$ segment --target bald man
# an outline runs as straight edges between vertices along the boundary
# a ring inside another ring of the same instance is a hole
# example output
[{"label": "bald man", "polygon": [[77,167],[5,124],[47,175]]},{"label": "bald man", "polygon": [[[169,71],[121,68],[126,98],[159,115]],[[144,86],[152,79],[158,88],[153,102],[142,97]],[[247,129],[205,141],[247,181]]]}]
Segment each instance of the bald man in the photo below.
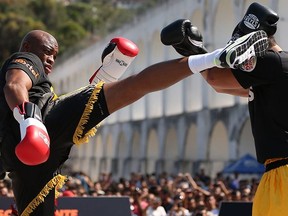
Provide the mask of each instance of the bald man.
[{"label": "bald man", "polygon": [[[70,151],[73,145],[88,142],[88,137],[93,136],[100,122],[114,112],[130,104],[151,92],[166,88],[195,73],[217,65],[214,60],[219,58],[219,54],[227,53],[227,49],[205,54],[196,58],[192,56],[159,63],[151,66],[136,74],[122,80],[111,82],[100,81],[89,85],[63,96],[59,97],[52,91],[52,85],[48,77],[52,71],[59,49],[57,41],[51,34],[40,30],[33,30],[24,37],[19,52],[13,54],[6,61],[1,69],[0,76],[0,122],[1,160],[5,171],[10,172],[9,176],[12,180],[13,189],[18,209],[20,215],[47,216],[54,216],[54,207],[55,191],[63,186],[66,178],[58,173],[58,168],[68,159]],[[135,56],[137,50],[134,44],[122,38],[117,38],[112,40],[104,51],[102,56],[103,64],[100,71],[101,77],[119,77],[118,71],[123,72],[122,65],[129,65]],[[245,39],[252,47],[255,38],[253,34],[251,38]],[[237,46],[241,46],[242,40],[234,42]],[[233,52],[237,52],[230,47]]]}]

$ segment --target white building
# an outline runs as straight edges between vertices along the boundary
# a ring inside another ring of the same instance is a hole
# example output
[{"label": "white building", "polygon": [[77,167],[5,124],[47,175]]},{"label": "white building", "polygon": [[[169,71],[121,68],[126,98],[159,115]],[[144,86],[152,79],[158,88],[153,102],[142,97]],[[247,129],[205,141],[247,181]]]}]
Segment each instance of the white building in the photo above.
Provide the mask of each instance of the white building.
[{"label": "white building", "polygon": [[[81,170],[90,175],[93,179],[97,179],[100,172],[112,172],[115,177],[129,176],[130,172],[155,172],[159,173],[163,171],[172,172],[194,172],[204,167],[207,173],[213,176],[219,171],[230,161],[235,160],[247,153],[255,155],[254,147],[247,107],[247,99],[217,93],[207,85],[200,75],[194,75],[165,90],[150,94],[131,105],[111,115],[105,120],[95,136],[89,143],[73,148],[70,159],[65,163],[73,170]],[[116,36],[126,37],[136,43],[140,49],[140,53],[130,67],[125,76],[131,75],[152,64],[180,56],[176,53],[172,47],[167,47],[161,44],[159,36],[162,28],[179,18],[188,18],[199,28],[203,35],[206,46],[209,51],[225,46],[236,24],[240,21],[248,7],[254,1],[242,0],[168,0],[164,4],[150,11],[144,16],[136,18],[130,23],[105,38],[88,49],[82,51],[55,68],[52,79],[56,93],[69,92],[87,84],[91,75],[101,64],[100,60],[103,49],[112,38]],[[274,9],[280,16],[276,38],[283,49],[288,49],[288,42],[285,36],[288,32],[287,27],[287,15],[288,1],[282,0],[257,1]]]}]

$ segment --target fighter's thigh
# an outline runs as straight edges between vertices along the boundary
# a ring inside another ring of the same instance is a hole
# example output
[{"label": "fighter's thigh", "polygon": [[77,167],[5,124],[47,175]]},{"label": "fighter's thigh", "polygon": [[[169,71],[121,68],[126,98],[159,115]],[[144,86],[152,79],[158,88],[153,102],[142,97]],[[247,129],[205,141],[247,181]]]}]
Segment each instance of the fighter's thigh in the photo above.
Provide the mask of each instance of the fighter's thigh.
[{"label": "fighter's thigh", "polygon": [[74,142],[73,139],[75,132],[81,130],[84,136],[87,132],[98,124],[106,117],[109,115],[107,110],[105,97],[103,91],[103,85],[96,86],[90,85],[69,94],[63,96],[56,100],[53,105],[51,109],[45,117],[45,122],[51,141],[52,146],[55,141],[59,142],[59,140],[65,143],[70,142]]},{"label": "fighter's thigh", "polygon": [[64,139],[70,140],[73,134],[85,107],[87,101],[86,94],[82,94],[78,93],[79,94],[74,94],[61,97],[55,101],[53,106],[45,118],[45,125],[49,134],[50,138],[52,142],[60,136]]}]

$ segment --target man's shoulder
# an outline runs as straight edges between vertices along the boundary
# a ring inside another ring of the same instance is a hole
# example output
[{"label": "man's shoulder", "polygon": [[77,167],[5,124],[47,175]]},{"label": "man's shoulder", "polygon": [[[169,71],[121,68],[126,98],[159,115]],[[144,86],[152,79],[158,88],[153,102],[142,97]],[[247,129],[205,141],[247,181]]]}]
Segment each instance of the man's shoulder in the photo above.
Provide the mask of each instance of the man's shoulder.
[{"label": "man's shoulder", "polygon": [[[6,72],[12,69],[19,69],[25,72],[30,78],[33,84],[33,86],[40,83],[47,82],[51,83],[45,73],[44,67],[42,62],[38,56],[32,53],[28,52],[15,52],[6,60],[1,69],[0,73],[0,77],[1,79],[1,76],[3,81],[3,76],[5,76]],[[1,81],[0,84],[1,86]]]},{"label": "man's shoulder", "polygon": [[281,51],[270,50],[272,49],[268,50],[267,49],[266,57],[267,55],[271,57],[272,56],[278,56],[286,58],[288,57],[288,51],[283,51],[285,50]]},{"label": "man's shoulder", "polygon": [[39,77],[40,74],[45,74],[43,64],[38,56],[32,53],[28,52],[15,52],[17,53],[13,53],[7,60],[2,68],[2,70],[6,71],[10,69],[21,69],[27,73],[29,74],[31,73],[35,78]]},{"label": "man's shoulder", "polygon": [[35,67],[39,68],[41,71],[41,69],[44,71],[43,65],[39,57],[36,55],[32,53],[28,52],[15,52],[7,59],[6,60],[2,66],[1,71],[7,71],[8,69],[15,68],[20,68],[24,69],[22,67],[28,68]]},{"label": "man's shoulder", "polygon": [[9,59],[10,59],[11,62],[14,59],[24,59],[37,63],[41,63],[41,61],[39,57],[33,53],[29,52],[16,52],[12,54]]}]

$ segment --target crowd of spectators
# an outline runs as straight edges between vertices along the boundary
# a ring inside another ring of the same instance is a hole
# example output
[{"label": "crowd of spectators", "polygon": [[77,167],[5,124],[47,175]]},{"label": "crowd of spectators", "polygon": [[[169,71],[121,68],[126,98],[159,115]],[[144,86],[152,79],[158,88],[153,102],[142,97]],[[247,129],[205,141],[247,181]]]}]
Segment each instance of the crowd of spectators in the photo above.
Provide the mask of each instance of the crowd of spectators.
[{"label": "crowd of spectators", "polygon": [[[176,175],[170,175],[166,172],[159,175],[153,174],[147,174],[131,173],[130,178],[121,178],[116,181],[111,173],[102,173],[97,181],[92,181],[90,177],[82,172],[71,173],[67,182],[60,192],[60,196],[76,197],[91,196],[89,197],[106,196],[125,196],[129,197],[132,216],[218,216],[220,205],[222,201],[252,201],[258,184],[259,178],[240,178],[236,172],[231,176],[224,176],[219,172],[214,179],[205,174],[205,170],[203,168],[193,176],[189,173],[179,173]],[[13,197],[10,180],[6,178],[0,182],[0,196]]]}]

